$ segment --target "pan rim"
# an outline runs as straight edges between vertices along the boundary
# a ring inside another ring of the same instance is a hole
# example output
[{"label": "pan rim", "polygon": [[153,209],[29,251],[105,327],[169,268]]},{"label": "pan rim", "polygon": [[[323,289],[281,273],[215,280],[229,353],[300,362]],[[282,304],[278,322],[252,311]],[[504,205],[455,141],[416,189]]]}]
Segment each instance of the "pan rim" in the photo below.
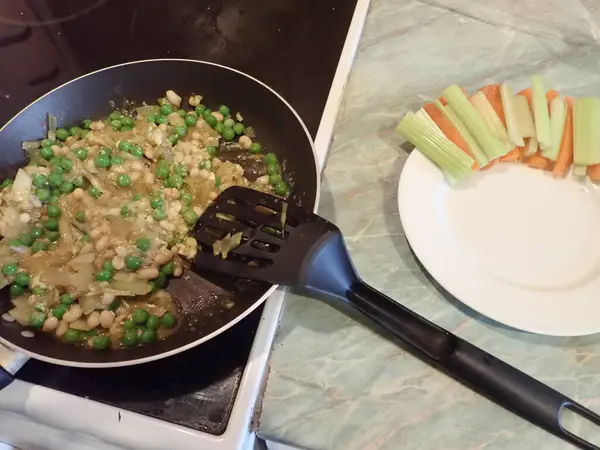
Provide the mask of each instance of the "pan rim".
[{"label": "pan rim", "polygon": [[[173,356],[198,346],[221,334],[235,325],[250,314],[267,299],[279,286],[273,285],[255,302],[248,308],[234,319],[211,333],[197,340],[172,350],[141,358],[122,361],[102,363],[70,361],[48,357],[25,349],[14,344],[0,336],[0,343],[10,349],[23,354],[34,359],[56,365],[79,368],[113,368],[131,366],[150,362]],[[110,66],[87,73],[64,83],[34,100],[14,115],[0,128],[0,132],[31,106],[58,90],[81,79],[109,70],[130,65],[165,61],[170,62],[176,61],[210,65],[245,76],[268,90],[287,106],[301,126],[305,133],[313,154],[316,177],[315,204],[314,202],[313,212],[317,211],[320,198],[321,184],[319,162],[313,139],[302,119],[297,112],[283,96],[262,81],[242,71],[220,64],[202,60],[178,58],[157,58],[132,61]]]}]

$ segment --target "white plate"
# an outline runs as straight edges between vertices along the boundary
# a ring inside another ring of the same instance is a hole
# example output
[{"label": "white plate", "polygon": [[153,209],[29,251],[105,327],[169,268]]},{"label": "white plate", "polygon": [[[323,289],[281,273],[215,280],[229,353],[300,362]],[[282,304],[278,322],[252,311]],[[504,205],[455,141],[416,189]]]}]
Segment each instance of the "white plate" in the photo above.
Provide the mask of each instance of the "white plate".
[{"label": "white plate", "polygon": [[415,254],[430,274],[448,291],[471,308],[503,324],[534,333],[562,336],[577,336],[600,332],[600,190],[590,182],[579,181],[571,176],[557,180],[547,173],[516,164],[498,164],[490,170],[475,174],[470,181],[458,187],[450,187],[439,170],[418,151],[413,151],[406,163],[400,178],[398,200],[401,221],[407,238]]}]

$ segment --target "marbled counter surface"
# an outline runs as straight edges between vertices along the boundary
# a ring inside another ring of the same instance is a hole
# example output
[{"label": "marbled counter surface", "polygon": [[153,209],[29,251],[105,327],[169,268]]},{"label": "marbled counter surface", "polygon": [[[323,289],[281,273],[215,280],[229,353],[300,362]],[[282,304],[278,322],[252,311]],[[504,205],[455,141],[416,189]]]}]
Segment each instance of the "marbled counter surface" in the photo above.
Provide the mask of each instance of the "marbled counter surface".
[{"label": "marbled counter surface", "polygon": [[[600,95],[600,1],[585,0],[422,0],[373,0],[338,121],[323,184],[320,213],[340,226],[359,272],[367,282],[421,314],[590,407],[600,412],[600,335],[578,338],[551,338],[507,329],[474,313],[439,290],[420,270],[407,245],[396,208],[399,176],[407,156],[392,128],[406,110],[418,108],[425,99],[438,96],[444,87],[455,82],[471,90],[493,81],[509,80],[516,90],[527,85],[531,74],[543,74],[549,86],[571,95]],[[289,294],[276,341],[260,419],[259,435],[307,449],[563,450],[569,446],[459,385],[326,304],[307,298]]]}]

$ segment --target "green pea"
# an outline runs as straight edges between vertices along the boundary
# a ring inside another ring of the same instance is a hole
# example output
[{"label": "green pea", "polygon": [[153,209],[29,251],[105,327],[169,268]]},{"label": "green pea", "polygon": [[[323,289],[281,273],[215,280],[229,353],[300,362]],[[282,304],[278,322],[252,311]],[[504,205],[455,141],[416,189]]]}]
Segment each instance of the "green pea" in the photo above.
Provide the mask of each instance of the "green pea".
[{"label": "green pea", "polygon": [[72,171],[73,167],[73,163],[70,159],[66,158],[62,158],[60,163],[60,167],[66,172],[68,172]]},{"label": "green pea", "polygon": [[161,318],[161,325],[165,328],[173,328],[176,322],[176,318],[175,317],[172,313],[168,312],[166,312]]},{"label": "green pea", "polygon": [[131,211],[130,208],[126,205],[122,207],[120,212],[121,216],[125,218],[130,216],[131,215]]},{"label": "green pea", "polygon": [[60,191],[65,194],[67,194],[72,193],[75,188],[74,184],[72,182],[66,181],[62,183],[60,187]]},{"label": "green pea", "polygon": [[10,288],[10,294],[12,298],[15,298],[20,296],[24,294],[25,292],[25,288],[15,283],[13,283]]},{"label": "green pea", "polygon": [[118,146],[119,150],[126,152],[129,152],[131,149],[132,145],[130,142],[126,141],[120,141]]},{"label": "green pea", "polygon": [[212,110],[206,107],[202,113],[202,117],[205,119],[210,116],[212,115]]},{"label": "green pea", "polygon": [[81,127],[77,126],[74,126],[69,128],[69,132],[72,136],[77,137],[79,137],[82,131],[83,131]]},{"label": "green pea", "polygon": [[154,122],[158,125],[164,124],[168,124],[168,118],[164,115],[157,115],[156,118],[156,122]]},{"label": "green pea", "polygon": [[22,245],[29,246],[31,245],[33,241],[32,237],[28,234],[26,233],[22,233],[24,234],[21,234],[18,240]]},{"label": "green pea", "polygon": [[30,234],[33,239],[36,240],[40,238],[44,235],[45,231],[44,229],[38,226],[36,226],[31,230]]},{"label": "green pea", "polygon": [[284,181],[280,181],[274,185],[274,190],[277,195],[283,196],[287,195],[289,189],[287,185]]},{"label": "green pea", "polygon": [[153,343],[156,339],[156,331],[153,329],[145,329],[141,334],[139,340],[140,338],[141,343],[145,344],[149,344]]},{"label": "green pea", "polygon": [[262,145],[256,142],[253,142],[250,147],[249,150],[249,152],[254,153],[260,153],[262,149]]},{"label": "green pea", "polygon": [[98,154],[103,154],[108,156],[111,157],[113,153],[113,151],[111,147],[106,146],[102,147]]},{"label": "green pea", "polygon": [[187,128],[184,126],[179,126],[175,127],[175,133],[180,137],[184,137],[187,133]]},{"label": "green pea", "polygon": [[49,184],[54,187],[58,187],[62,184],[63,180],[63,175],[60,173],[52,172],[48,177]]},{"label": "green pea", "polygon": [[56,218],[49,218],[43,222],[43,225],[46,230],[55,231],[59,230],[58,229],[58,222]]},{"label": "green pea", "polygon": [[59,231],[51,231],[47,232],[46,236],[50,242],[55,242],[59,239],[61,235]]},{"label": "green pea", "polygon": [[232,141],[235,137],[235,133],[233,129],[229,127],[225,127],[225,128],[222,133],[223,139],[227,141]]},{"label": "green pea", "polygon": [[181,192],[180,198],[183,204],[189,206],[191,205],[192,201],[193,198],[191,193],[184,191],[185,192]]},{"label": "green pea", "polygon": [[131,319],[127,319],[123,324],[123,329],[126,330],[133,330],[135,327],[135,322],[130,318]]},{"label": "green pea", "polygon": [[2,266],[2,273],[6,276],[12,276],[16,274],[18,269],[17,264],[15,263],[7,263]]},{"label": "green pea", "polygon": [[55,144],[55,141],[50,139],[44,139],[40,142],[42,148],[43,147],[50,147]]},{"label": "green pea", "polygon": [[182,109],[178,110],[177,109],[177,114],[182,118],[184,118],[186,114],[186,111]]},{"label": "green pea", "polygon": [[65,293],[60,296],[60,303],[64,305],[70,305],[74,303],[74,300],[71,294],[69,293]]},{"label": "green pea", "polygon": [[113,275],[110,271],[102,270],[97,272],[95,277],[97,281],[109,281],[112,279]]},{"label": "green pea", "polygon": [[70,343],[74,343],[78,342],[81,338],[81,333],[80,331],[75,329],[70,328],[65,332],[64,337],[65,341],[69,342]]},{"label": "green pea", "polygon": [[156,208],[158,209],[154,209],[154,211],[152,213],[153,218],[158,221],[165,220],[167,216],[166,212],[161,208]]},{"label": "green pea", "polygon": [[183,218],[187,225],[191,226],[195,225],[198,219],[198,217],[196,213],[191,209],[185,209],[181,214]]},{"label": "green pea", "polygon": [[156,119],[156,114],[151,114],[146,117],[147,122],[151,123],[155,123]]},{"label": "green pea", "polygon": [[132,317],[133,321],[138,325],[142,325],[146,323],[148,319],[149,315],[147,311],[143,309],[137,309],[133,312]]},{"label": "green pea", "polygon": [[136,246],[139,250],[143,252],[147,252],[151,247],[151,243],[150,239],[145,237],[141,237],[136,240]]},{"label": "green pea", "polygon": [[158,277],[154,280],[153,281],[155,282],[155,286],[157,289],[161,289],[165,288],[168,282],[168,277],[164,273],[160,273]]},{"label": "green pea", "polygon": [[217,118],[216,117],[212,115],[209,115],[204,117],[205,122],[212,127],[215,127],[218,122]]},{"label": "green pea", "polygon": [[134,201],[138,201],[142,199],[143,198],[142,194],[138,193],[137,193],[133,195],[132,200]]},{"label": "green pea", "polygon": [[209,160],[203,160],[205,161],[201,161],[198,166],[201,169],[210,169],[211,165],[211,164]]},{"label": "green pea", "polygon": [[143,156],[143,152],[142,148],[138,145],[137,144],[133,144],[131,148],[130,153],[131,155],[137,158],[141,158]]},{"label": "green pea", "polygon": [[39,286],[35,286],[32,290],[32,294],[40,296],[40,295],[44,295],[46,291],[43,287]]},{"label": "green pea", "polygon": [[225,128],[224,124],[220,122],[218,122],[214,127],[215,131],[220,134],[222,134]]},{"label": "green pea", "polygon": [[226,118],[223,123],[225,127],[233,128],[235,124],[235,121],[233,119],[229,118]]},{"label": "green pea", "polygon": [[170,276],[174,274],[175,266],[173,262],[169,262],[161,267],[160,272],[168,276]]},{"label": "green pea", "polygon": [[221,105],[219,108],[219,112],[224,116],[228,116],[230,113],[230,108],[225,105]]},{"label": "green pea", "polygon": [[31,246],[31,250],[32,254],[38,253],[39,251],[43,251],[47,249],[47,245],[45,242],[41,241],[35,241]]},{"label": "green pea", "polygon": [[81,223],[85,222],[86,218],[85,213],[84,211],[78,211],[77,213],[76,211],[75,218],[76,220]]},{"label": "green pea", "polygon": [[100,153],[96,155],[94,159],[94,163],[97,168],[106,168],[110,166],[110,158],[107,154],[103,153]]},{"label": "green pea", "polygon": [[274,163],[272,164],[268,164],[267,167],[267,174],[269,175],[278,174],[280,173],[280,169],[278,163]]},{"label": "green pea", "polygon": [[121,112],[114,110],[108,117],[109,120],[120,120],[123,116],[123,114]]},{"label": "green pea", "polygon": [[160,208],[162,208],[164,205],[164,200],[162,199],[164,198],[152,196],[150,200],[150,204],[153,209]]},{"label": "green pea", "polygon": [[233,125],[233,129],[236,135],[242,135],[244,131],[245,127],[244,127],[243,123],[236,123]]},{"label": "green pea", "polygon": [[11,179],[6,179],[0,184],[0,188],[3,189],[13,185],[14,181]]},{"label": "green pea", "polygon": [[110,344],[111,341],[109,336],[107,335],[102,335],[95,337],[92,344],[94,350],[104,350],[108,348]]},{"label": "green pea", "polygon": [[60,304],[53,309],[52,310],[52,315],[58,319],[61,320],[66,312],[68,308],[68,305],[64,304]]},{"label": "green pea", "polygon": [[111,120],[109,123],[112,128],[116,130],[118,130],[121,128],[122,124],[120,120]]},{"label": "green pea", "polygon": [[123,344],[127,347],[134,347],[138,342],[138,336],[136,330],[132,329],[130,329],[125,331],[123,338]]},{"label": "green pea", "polygon": [[102,195],[102,193],[98,188],[91,186],[88,191],[89,195],[92,197],[97,199],[98,198]]},{"label": "green pea", "polygon": [[57,206],[53,205],[49,205],[48,207],[47,205],[47,213],[48,217],[50,217],[57,218],[61,216],[61,209]]},{"label": "green pea", "polygon": [[64,141],[70,136],[70,134],[68,130],[64,128],[58,128],[55,133],[57,139]]},{"label": "green pea", "polygon": [[276,173],[275,174],[269,175],[269,183],[274,186],[275,185],[281,181],[282,181],[282,179],[280,175]]},{"label": "green pea", "polygon": [[32,180],[32,184],[37,187],[42,187],[46,184],[48,180],[47,176],[43,174],[38,173],[33,175]]},{"label": "green pea", "polygon": [[52,157],[49,162],[52,167],[52,172],[59,173],[61,174],[65,172],[64,171],[60,166],[61,158],[59,157]]},{"label": "green pea", "polygon": [[33,311],[30,316],[29,319],[29,325],[35,328],[40,328],[44,325],[43,324],[46,319],[46,314],[42,312],[38,311]]},{"label": "green pea", "polygon": [[180,175],[175,174],[170,177],[169,178],[167,182],[168,187],[173,188],[175,188],[180,189],[183,184],[183,177]]},{"label": "green pea", "polygon": [[175,146],[179,139],[179,136],[175,134],[173,134],[169,136],[168,135],[167,139],[171,144],[171,145]]},{"label": "green pea", "polygon": [[217,175],[216,177],[215,175],[215,184],[216,188],[219,188],[221,186],[222,182],[221,177]]},{"label": "green pea", "polygon": [[93,121],[90,119],[84,119],[81,123],[82,128],[88,130],[89,130],[91,125]]},{"label": "green pea", "polygon": [[185,124],[189,127],[194,126],[197,122],[197,116],[196,116],[192,114],[187,114],[185,117]]},{"label": "green pea", "polygon": [[123,116],[121,119],[122,128],[123,127],[133,127],[134,125],[134,119],[128,116]]},{"label": "green pea", "polygon": [[175,166],[174,171],[175,174],[180,176],[182,177],[186,177],[188,174],[188,167],[184,164],[179,164]]},{"label": "green pea", "polygon": [[202,104],[200,104],[195,107],[195,112],[196,112],[198,116],[202,116],[203,112],[206,110],[206,106]]},{"label": "green pea", "polygon": [[131,186],[132,182],[132,180],[130,176],[126,174],[119,174],[117,178],[117,183],[119,187],[126,188]]},{"label": "green pea", "polygon": [[140,257],[136,255],[128,255],[125,259],[126,267],[130,270],[134,271],[139,269],[141,267],[143,263],[143,259]]},{"label": "green pea", "polygon": [[207,153],[211,156],[215,156],[218,150],[216,146],[207,146],[206,149]]},{"label": "green pea", "polygon": [[146,323],[146,328],[154,330],[158,328],[160,324],[160,319],[158,316],[154,315],[150,315]]},{"label": "green pea", "polygon": [[158,179],[166,179],[169,175],[169,168],[168,166],[159,164],[156,169],[155,173]]},{"label": "green pea", "polygon": [[56,190],[55,189],[52,193],[50,200],[48,203],[54,205],[58,205],[58,204],[60,200],[60,192]]},{"label": "green pea", "polygon": [[75,187],[83,187],[84,183],[84,181],[83,177],[80,176],[73,179],[72,182]]},{"label": "green pea", "polygon": [[23,271],[16,274],[15,279],[15,283],[18,285],[25,287],[29,286],[31,279],[30,275],[26,272]]},{"label": "green pea", "polygon": [[90,242],[91,238],[89,235],[85,234],[80,238],[80,240],[83,244],[84,243]]},{"label": "green pea", "polygon": [[160,113],[165,116],[167,116],[172,113],[174,109],[172,105],[168,103],[164,103],[166,104],[161,105],[159,109]]},{"label": "green pea", "polygon": [[76,156],[78,159],[83,161],[84,160],[87,158],[89,152],[88,149],[84,148],[76,148],[74,152]]},{"label": "green pea", "polygon": [[104,261],[102,266],[103,270],[109,271],[110,272],[114,272],[114,267],[111,261],[107,260],[105,261]]}]

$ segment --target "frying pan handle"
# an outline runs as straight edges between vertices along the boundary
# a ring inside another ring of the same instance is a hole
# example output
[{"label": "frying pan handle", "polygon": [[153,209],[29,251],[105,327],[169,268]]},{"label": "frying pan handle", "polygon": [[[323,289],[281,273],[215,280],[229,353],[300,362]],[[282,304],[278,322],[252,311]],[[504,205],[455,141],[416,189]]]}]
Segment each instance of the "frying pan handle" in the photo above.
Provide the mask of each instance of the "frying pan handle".
[{"label": "frying pan handle", "polygon": [[1,390],[9,385],[13,380],[14,379],[12,375],[5,369],[1,366],[0,367],[0,390]]},{"label": "frying pan handle", "polygon": [[347,292],[347,298],[350,304],[378,324],[393,334],[424,360],[468,387],[541,428],[582,449],[591,450],[600,450],[600,448],[564,429],[561,423],[561,415],[563,408],[568,408],[596,425],[600,434],[600,416],[553,389],[479,348],[432,323],[364,283],[360,281],[353,284]]}]

